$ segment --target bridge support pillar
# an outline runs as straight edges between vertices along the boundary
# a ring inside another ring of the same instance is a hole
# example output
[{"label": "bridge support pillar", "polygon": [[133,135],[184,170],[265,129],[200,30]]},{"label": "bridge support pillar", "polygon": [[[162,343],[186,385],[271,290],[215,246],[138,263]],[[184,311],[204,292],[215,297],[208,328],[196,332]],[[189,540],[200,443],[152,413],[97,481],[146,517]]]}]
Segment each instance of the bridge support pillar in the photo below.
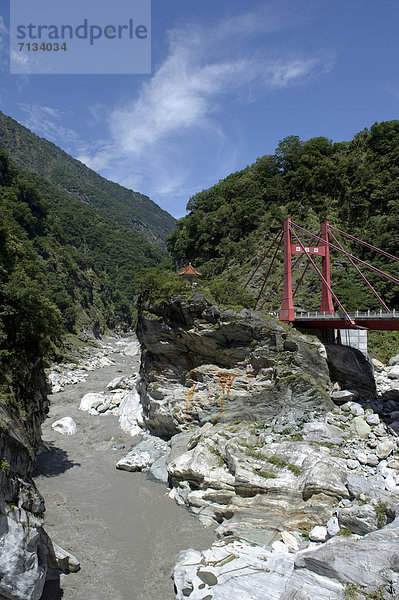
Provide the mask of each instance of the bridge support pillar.
[{"label": "bridge support pillar", "polygon": [[325,280],[328,284],[328,287],[322,280],[321,308],[321,312],[324,312],[328,314],[334,314],[333,299],[331,292],[330,269],[330,257],[329,238],[328,229],[329,221],[322,222],[322,231],[321,236],[323,240],[323,244],[325,253],[322,258],[322,274]]},{"label": "bridge support pillar", "polygon": [[279,316],[279,320],[286,322],[292,322],[295,320],[295,316],[293,300],[292,283],[291,247],[291,236],[290,227],[291,219],[287,218],[284,222],[284,281],[283,298]]},{"label": "bridge support pillar", "polygon": [[368,333],[366,329],[343,329],[339,330],[336,330],[336,337],[337,343],[354,348],[360,351],[367,356],[368,350],[368,344],[367,346],[368,338],[367,333]]}]

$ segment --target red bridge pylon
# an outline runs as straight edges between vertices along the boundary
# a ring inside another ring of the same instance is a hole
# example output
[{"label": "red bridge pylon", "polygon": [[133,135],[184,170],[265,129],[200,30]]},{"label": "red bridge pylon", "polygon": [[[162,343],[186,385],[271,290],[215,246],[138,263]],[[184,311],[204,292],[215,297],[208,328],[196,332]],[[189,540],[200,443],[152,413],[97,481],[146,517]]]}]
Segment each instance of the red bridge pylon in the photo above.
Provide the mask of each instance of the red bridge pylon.
[{"label": "red bridge pylon", "polygon": [[[321,232],[322,246],[304,246],[294,231],[291,232],[292,223],[291,218],[287,218],[284,222],[284,280],[283,297],[279,317],[280,321],[291,322],[295,320],[295,313],[293,300],[292,279],[292,255],[301,254],[306,254],[322,280],[322,284],[321,305],[320,310],[328,314],[334,314],[333,299],[333,293],[331,288],[330,273],[330,254],[328,229],[329,221],[323,222]],[[318,268],[312,257],[313,256],[322,256],[322,273]],[[291,237],[292,232],[298,243],[293,245]]]},{"label": "red bridge pylon", "polygon": [[[334,232],[377,252],[399,263],[399,258],[388,253],[334,227],[327,221],[323,222],[320,231],[315,234],[292,222],[291,218],[286,218],[283,229],[279,231],[265,254],[256,267],[245,285],[246,288],[271,251],[275,247],[274,253],[262,286],[257,298],[258,305],[282,242],[284,242],[284,274],[280,281],[259,307],[261,310],[283,283],[283,296],[279,316],[279,320],[290,323],[295,322],[294,297],[300,285],[309,266],[314,268],[322,282],[320,311],[325,317],[329,315],[333,318],[335,314],[334,301],[342,312],[344,320],[347,321],[349,327],[356,327],[356,323],[348,314],[331,287],[330,249],[336,251],[346,258],[369,288],[387,313],[391,313],[389,308],[359,268],[359,264],[399,285],[399,279],[390,275],[346,251],[336,237]],[[302,255],[306,256],[307,264],[293,292],[292,286],[292,270],[302,260]],[[304,245],[297,232],[301,232],[319,244],[312,246]],[[315,261],[318,256],[322,258],[321,271]],[[292,264],[292,255],[299,255],[293,266]],[[331,237],[335,243],[330,242]]]}]

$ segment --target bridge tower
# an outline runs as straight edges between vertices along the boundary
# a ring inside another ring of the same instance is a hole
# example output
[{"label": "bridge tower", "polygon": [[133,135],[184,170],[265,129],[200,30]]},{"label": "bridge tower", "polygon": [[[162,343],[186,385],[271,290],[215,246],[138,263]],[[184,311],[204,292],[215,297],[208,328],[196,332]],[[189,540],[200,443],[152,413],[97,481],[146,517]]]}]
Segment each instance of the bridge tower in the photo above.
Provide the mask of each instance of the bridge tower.
[{"label": "bridge tower", "polygon": [[293,322],[295,319],[292,285],[292,254],[307,254],[307,258],[314,264],[312,256],[322,256],[322,273],[319,272],[322,276],[321,311],[330,314],[334,314],[333,299],[331,291],[330,272],[330,256],[328,226],[328,221],[322,222],[321,238],[323,242],[321,246],[305,247],[295,234],[299,244],[293,244],[291,238],[291,218],[287,218],[284,222],[284,280],[283,297],[279,316],[279,320],[286,322]]},{"label": "bridge tower", "polygon": [[321,312],[324,312],[328,314],[334,314],[333,300],[331,292],[330,269],[330,257],[329,236],[328,229],[329,221],[322,222],[322,229],[321,236],[323,240],[324,252],[322,259],[322,273],[324,280],[328,283],[328,287],[322,279],[321,309]]},{"label": "bridge tower", "polygon": [[280,311],[279,320],[286,322],[293,322],[295,318],[292,287],[292,262],[291,255],[292,257],[291,244],[291,218],[287,218],[284,222],[284,278],[283,297]]}]

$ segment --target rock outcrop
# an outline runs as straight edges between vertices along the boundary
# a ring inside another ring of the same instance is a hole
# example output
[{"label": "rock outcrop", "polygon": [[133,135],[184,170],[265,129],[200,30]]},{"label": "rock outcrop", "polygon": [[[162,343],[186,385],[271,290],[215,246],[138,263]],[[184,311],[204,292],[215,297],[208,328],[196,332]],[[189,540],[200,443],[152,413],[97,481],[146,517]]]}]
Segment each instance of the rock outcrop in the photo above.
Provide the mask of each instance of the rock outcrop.
[{"label": "rock outcrop", "polygon": [[399,591],[399,551],[397,541],[398,537],[399,517],[392,524],[359,538],[350,540],[343,537],[336,537],[321,545],[312,544],[310,548],[294,553],[289,553],[288,547],[277,546],[271,551],[242,540],[232,538],[217,542],[209,549],[202,552],[191,550],[182,553],[172,574],[174,578],[178,600],[204,600],[223,600],[227,598],[250,598],[254,600],[329,600],[342,600],[352,598],[367,600],[373,598],[390,599],[397,598]]},{"label": "rock outcrop", "polygon": [[327,358],[332,381],[337,382],[343,390],[354,391],[357,398],[363,403],[368,403],[378,396],[374,376],[373,367],[364,354],[355,348],[333,344],[326,344]]},{"label": "rock outcrop", "polygon": [[304,422],[311,413],[323,413],[332,405],[328,393],[330,382],[324,346],[314,338],[303,335],[291,328],[283,326],[273,319],[245,310],[238,312],[231,310],[221,311],[202,295],[198,294],[190,301],[175,297],[158,306],[143,305],[140,311],[137,332],[143,351],[138,389],[143,406],[145,424],[153,434],[167,438],[207,423],[233,421],[237,419],[266,419],[270,422],[278,422],[282,428],[292,423]]},{"label": "rock outcrop", "polygon": [[[47,386],[45,375],[40,363],[26,365],[20,369],[17,383],[13,387],[13,394],[4,395],[0,413],[0,597],[12,600],[37,600],[41,597],[46,577],[53,577],[65,568],[58,561],[59,552],[54,547],[43,528],[44,501],[38,492],[32,479],[36,453],[41,442],[41,425],[48,411]],[[75,560],[74,569],[78,568]]]},{"label": "rock outcrop", "polygon": [[[194,434],[181,434],[170,440],[171,450],[167,460],[173,496],[207,523],[212,519],[220,524],[217,530],[220,540],[203,552],[188,550],[182,553],[173,573],[178,600],[239,598],[246,594],[255,600],[267,598],[278,600],[332,600],[381,598],[394,600],[399,592],[399,552],[397,543],[399,520],[399,467],[397,441],[369,408],[360,416],[363,407],[351,402],[325,415],[324,422],[309,422],[302,427],[301,432],[281,434],[270,431],[270,427],[222,424],[214,426],[207,424]],[[359,417],[372,423],[366,440],[351,425]],[[318,431],[320,439],[312,442]]]},{"label": "rock outcrop", "polygon": [[159,479],[169,482],[171,497],[197,515],[204,524],[215,524],[219,540],[203,552],[191,550],[182,553],[173,573],[177,600],[218,600],[248,596],[255,600],[267,598],[279,600],[332,600],[380,598],[393,599],[399,594],[399,556],[396,543],[399,514],[399,447],[395,432],[396,396],[386,402],[380,387],[386,385],[385,394],[395,394],[399,368],[378,366],[380,382],[376,388],[372,366],[362,354],[345,347],[324,345],[271,319],[246,311],[220,310],[199,294],[191,302],[177,297],[157,306],[142,305],[139,316],[138,335],[143,351],[138,389],[143,407],[144,423],[152,434],[169,439],[168,445],[154,449],[154,438],[150,436],[127,455],[125,468],[159,472]]}]

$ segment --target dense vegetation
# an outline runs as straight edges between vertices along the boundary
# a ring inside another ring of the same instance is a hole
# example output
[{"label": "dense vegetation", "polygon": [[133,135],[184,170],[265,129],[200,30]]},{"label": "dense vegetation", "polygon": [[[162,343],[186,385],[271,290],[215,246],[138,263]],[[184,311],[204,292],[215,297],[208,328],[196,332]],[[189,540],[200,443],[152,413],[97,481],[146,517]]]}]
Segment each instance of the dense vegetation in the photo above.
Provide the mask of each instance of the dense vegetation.
[{"label": "dense vegetation", "polygon": [[[189,214],[178,222],[177,228],[169,237],[168,248],[180,264],[191,260],[207,277],[218,276],[243,284],[288,216],[301,225],[317,233],[322,221],[328,219],[332,224],[393,254],[397,254],[399,247],[399,120],[377,124],[357,134],[351,142],[334,143],[323,137],[313,138],[305,142],[293,135],[281,141],[274,155],[261,157],[253,164],[192,197],[187,206]],[[332,278],[334,291],[348,310],[379,307],[378,302],[365,286],[350,264],[340,255],[332,255]],[[320,285],[315,274],[309,273],[295,298],[297,306],[306,310],[318,308],[320,300]],[[385,300],[394,308],[399,307],[399,288],[367,270],[366,275],[376,286]],[[353,248],[354,254],[399,277],[399,263],[389,264],[386,258],[356,244]],[[267,260],[254,282],[254,294],[259,287],[268,265]],[[281,277],[281,269],[271,277],[264,298]],[[277,293],[268,306],[273,310],[278,309],[282,297]],[[351,244],[341,240],[346,249],[351,250]]]},{"label": "dense vegetation", "polygon": [[92,209],[76,201],[38,176],[21,172],[11,163],[6,153],[0,149],[0,295],[1,299],[0,330],[0,361],[7,361],[29,349],[41,355],[48,349],[51,340],[62,332],[82,330],[86,327],[100,332],[106,328],[131,327],[135,318],[135,296],[137,292],[133,274],[146,267],[157,265],[171,266],[168,257],[161,249],[149,243],[141,234],[118,225]]},{"label": "dense vegetation", "polygon": [[[394,255],[399,255],[399,120],[375,124],[360,132],[349,142],[334,143],[324,137],[316,137],[304,142],[296,136],[290,136],[279,143],[274,155],[266,155],[241,171],[232,174],[209,189],[200,192],[190,199],[187,206],[189,214],[178,222],[176,230],[168,237],[168,248],[178,264],[193,262],[206,278],[215,277],[242,287],[287,217],[317,234],[322,220],[329,220],[333,225]],[[331,256],[333,289],[347,310],[380,308],[379,304],[346,259],[334,252]],[[296,309],[313,310],[320,306],[320,281],[311,266],[295,298]],[[349,242],[338,236],[345,249],[399,278],[399,263],[394,263],[366,248]],[[384,360],[399,351],[399,335],[395,332],[387,333],[369,332],[369,347]],[[368,270],[362,269],[390,307],[399,309],[399,287]],[[273,270],[262,297],[267,298],[282,276],[283,255],[281,250],[277,258],[278,267]],[[259,270],[250,287],[255,297],[258,293],[270,262],[268,259]],[[278,311],[281,300],[281,290],[268,300],[265,310]],[[294,290],[306,264],[305,257],[294,275]]]},{"label": "dense vegetation", "polygon": [[147,239],[162,246],[167,235],[174,227],[175,219],[146,196],[123,187],[104,178],[67,154],[51,142],[37,136],[11,118],[5,115],[0,110],[0,147],[4,148],[15,163],[21,168],[38,174],[75,199],[85,204],[127,228],[141,232]]},{"label": "dense vegetation", "polygon": [[233,282],[226,281],[222,278],[213,278],[209,280],[200,279],[194,287],[191,282],[181,277],[176,273],[158,268],[150,268],[138,273],[136,280],[139,288],[142,304],[147,303],[152,306],[163,303],[173,296],[178,296],[189,299],[194,299],[196,294],[204,295],[208,300],[215,304],[218,304],[221,309],[233,309],[240,310],[244,308],[251,309],[255,308],[255,300],[253,295],[240,288]]}]

